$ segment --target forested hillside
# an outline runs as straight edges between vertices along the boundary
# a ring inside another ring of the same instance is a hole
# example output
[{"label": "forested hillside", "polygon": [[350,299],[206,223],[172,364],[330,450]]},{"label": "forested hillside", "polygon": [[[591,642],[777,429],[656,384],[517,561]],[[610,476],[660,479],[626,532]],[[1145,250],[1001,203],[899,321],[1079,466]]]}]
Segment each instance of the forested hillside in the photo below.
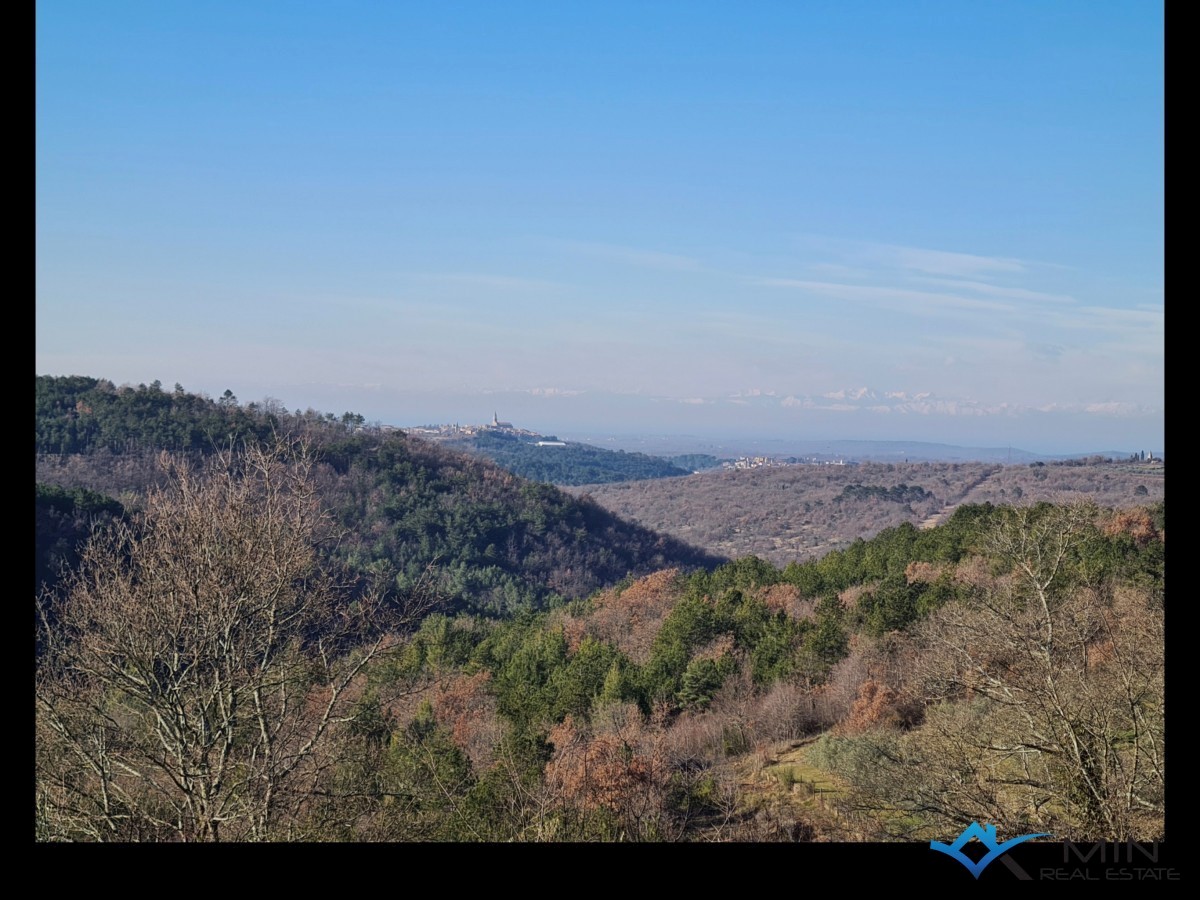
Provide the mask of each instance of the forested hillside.
[{"label": "forested hillside", "polygon": [[119,388],[98,378],[37,378],[37,481],[67,489],[85,488],[134,506],[150,486],[163,481],[158,452],[168,451],[200,457],[247,440],[269,441],[279,434],[310,443],[320,463],[313,474],[323,503],[341,526],[342,535],[331,553],[355,574],[392,570],[398,588],[408,588],[435,571],[440,589],[454,607],[497,613],[543,606],[553,598],[580,598],[631,573],[642,574],[667,566],[713,565],[722,559],[620,519],[590,501],[572,498],[552,487],[523,480],[489,462],[399,434],[361,429],[352,413],[341,417],[238,405],[233,395],[214,401],[178,390],[168,393],[155,385]]},{"label": "forested hillside", "polygon": [[532,480],[560,485],[581,485],[679,477],[691,472],[668,460],[636,452],[613,451],[580,443],[564,442],[564,446],[539,445],[537,439],[525,438],[499,431],[485,431],[472,437],[450,443],[454,447],[486,457],[513,473]]},{"label": "forested hillside", "polygon": [[[157,380],[150,385],[118,387],[108,380],[79,376],[37,376],[36,381],[36,454],[66,455],[100,452],[125,453],[141,450],[183,452],[210,452],[232,440],[266,439],[278,425],[281,409],[260,410],[255,403],[242,408],[230,390],[217,401],[186,392],[178,385],[168,393]],[[310,410],[309,418],[317,416]]]}]

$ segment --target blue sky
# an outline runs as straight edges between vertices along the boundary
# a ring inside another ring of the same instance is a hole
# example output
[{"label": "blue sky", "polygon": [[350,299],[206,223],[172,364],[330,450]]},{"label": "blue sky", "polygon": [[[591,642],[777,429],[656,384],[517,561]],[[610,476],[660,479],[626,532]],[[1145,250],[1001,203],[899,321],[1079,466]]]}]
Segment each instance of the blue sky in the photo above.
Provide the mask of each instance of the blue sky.
[{"label": "blue sky", "polygon": [[1056,452],[1163,447],[1163,13],[1160,3],[1116,2],[455,3],[41,3],[37,4],[37,370],[233,393],[400,424],[504,418],[545,432],[737,434],[777,438],[930,440]]}]

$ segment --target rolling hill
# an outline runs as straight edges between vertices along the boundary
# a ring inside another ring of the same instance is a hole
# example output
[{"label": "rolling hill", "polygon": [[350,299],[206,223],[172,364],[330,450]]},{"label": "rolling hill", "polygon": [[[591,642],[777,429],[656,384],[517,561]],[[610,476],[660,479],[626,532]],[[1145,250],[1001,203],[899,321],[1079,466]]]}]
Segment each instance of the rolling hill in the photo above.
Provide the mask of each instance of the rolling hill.
[{"label": "rolling hill", "polygon": [[178,389],[169,393],[157,385],[119,388],[99,378],[44,376],[37,382],[37,482],[68,490],[85,489],[119,500],[125,508],[137,508],[138,497],[161,477],[156,460],[160,452],[202,455],[239,441],[267,440],[279,435],[309,441],[321,459],[318,481],[322,500],[345,534],[333,551],[339,562],[358,574],[391,567],[398,587],[413,585],[433,566],[452,607],[501,614],[583,596],[624,578],[671,566],[689,568],[718,564],[724,559],[624,520],[595,503],[519,477],[485,460],[398,433],[367,429],[314,411],[299,415],[202,397]]}]

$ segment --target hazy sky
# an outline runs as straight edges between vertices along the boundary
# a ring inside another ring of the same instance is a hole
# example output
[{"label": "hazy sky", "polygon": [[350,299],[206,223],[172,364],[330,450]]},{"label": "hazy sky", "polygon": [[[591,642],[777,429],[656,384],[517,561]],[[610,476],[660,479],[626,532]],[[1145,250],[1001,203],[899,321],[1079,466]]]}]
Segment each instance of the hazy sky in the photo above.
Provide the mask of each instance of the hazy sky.
[{"label": "hazy sky", "polygon": [[751,433],[771,437],[927,440],[1051,451],[1163,448],[1163,11],[1157,2],[966,2],[459,2],[50,2],[37,3],[37,372],[164,384],[339,413],[347,409],[393,424],[504,419],[547,432]]}]

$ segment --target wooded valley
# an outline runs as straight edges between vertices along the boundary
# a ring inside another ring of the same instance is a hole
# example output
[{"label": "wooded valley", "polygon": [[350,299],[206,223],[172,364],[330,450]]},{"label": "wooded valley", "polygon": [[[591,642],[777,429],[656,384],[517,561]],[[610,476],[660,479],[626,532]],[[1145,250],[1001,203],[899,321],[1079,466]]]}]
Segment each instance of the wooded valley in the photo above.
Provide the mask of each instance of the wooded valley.
[{"label": "wooded valley", "polygon": [[[613,486],[616,497],[699,483],[703,489],[677,499],[693,516],[654,507],[676,537],[633,523],[595,500],[523,479],[488,461],[362,425],[361,419],[252,404],[75,376],[37,378],[35,836],[39,841],[748,841],[941,839],[977,821],[1074,840],[1153,840],[1165,834],[1164,733],[1165,504],[1161,476],[1080,471],[1041,490],[1036,468],[973,465],[809,467],[705,475]],[[743,551],[760,524],[769,546]],[[722,517],[745,539],[715,536]]]}]

